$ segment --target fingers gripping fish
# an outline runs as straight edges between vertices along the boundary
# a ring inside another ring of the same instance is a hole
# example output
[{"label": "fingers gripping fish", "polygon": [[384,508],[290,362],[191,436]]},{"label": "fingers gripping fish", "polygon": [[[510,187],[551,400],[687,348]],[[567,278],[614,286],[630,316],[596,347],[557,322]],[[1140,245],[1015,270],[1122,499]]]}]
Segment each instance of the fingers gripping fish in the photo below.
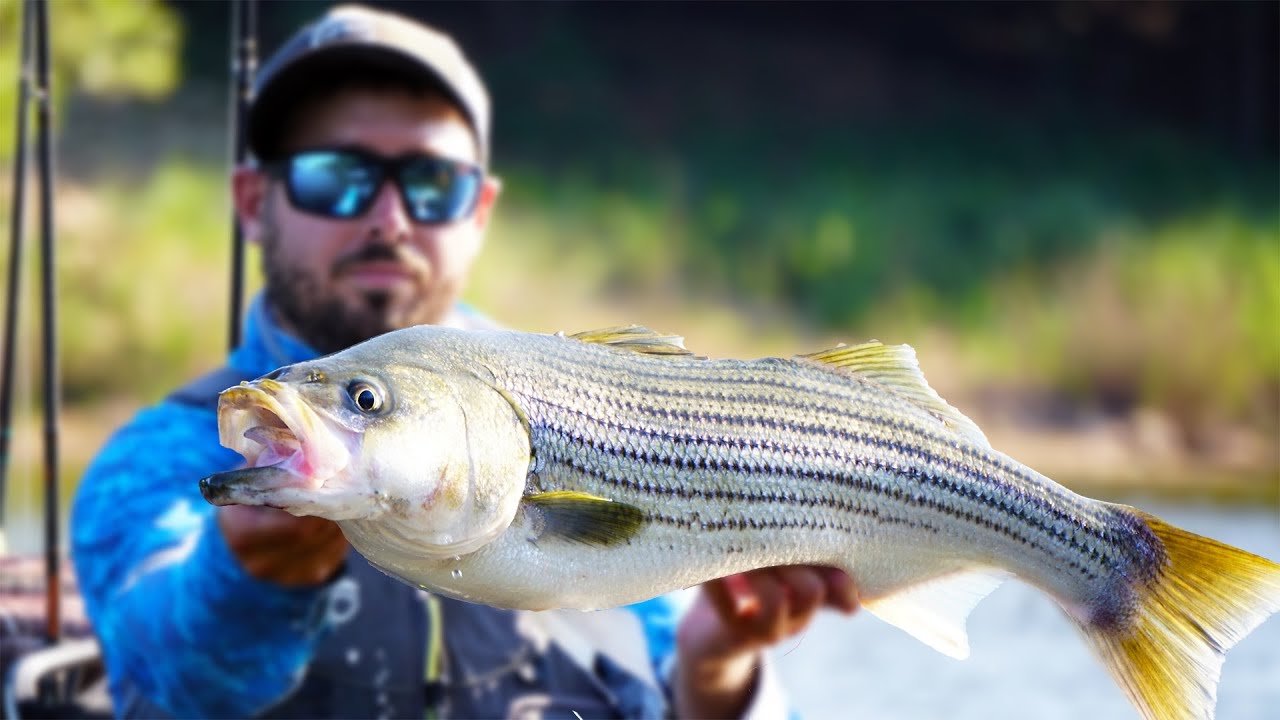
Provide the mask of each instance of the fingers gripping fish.
[{"label": "fingers gripping fish", "polygon": [[1211,718],[1224,653],[1280,607],[1280,565],[1174,527],[1139,510],[1079,496],[993,449],[976,425],[942,400],[927,384],[910,347],[866,343],[785,359],[711,360],[690,354],[679,339],[634,326],[562,336],[421,326],[386,334],[333,356],[284,368],[221,394],[219,411],[220,442],[246,456],[248,467],[202,479],[201,492],[214,504],[266,505],[337,521],[355,548],[386,572],[414,584],[467,600],[508,608],[600,608],[629,603],[726,575],[764,566],[811,564],[841,567],[855,577],[865,608],[949,656],[968,655],[965,620],[971,608],[1010,574],[1048,593],[1066,610],[1144,718]]}]

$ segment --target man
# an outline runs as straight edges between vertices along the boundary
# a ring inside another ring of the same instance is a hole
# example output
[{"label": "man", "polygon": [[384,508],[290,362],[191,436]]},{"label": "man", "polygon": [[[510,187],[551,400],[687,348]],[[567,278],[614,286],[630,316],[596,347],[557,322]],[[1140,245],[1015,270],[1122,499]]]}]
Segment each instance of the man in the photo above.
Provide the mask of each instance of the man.
[{"label": "man", "polygon": [[478,76],[448,37],[400,17],[352,6],[337,8],[290,40],[262,68],[249,118],[249,140],[257,165],[236,169],[231,189],[245,235],[261,245],[267,286],[248,311],[244,341],[223,368],[144,411],[115,435],[84,475],[73,512],[73,552],[91,618],[102,643],[118,715],[351,717],[441,714],[464,716],[768,716],[782,709],[760,651],[805,627],[821,606],[855,610],[856,593],[847,575],[824,568],[792,567],[761,570],[704,585],[676,630],[669,602],[660,599],[603,614],[527,613],[492,609],[423,593],[380,574],[350,549],[335,523],[261,508],[208,506],[199,497],[197,479],[235,466],[241,459],[218,445],[213,397],[227,386],[397,328],[425,322],[475,328],[489,324],[458,301],[501,187],[485,170],[489,159],[487,94]]}]

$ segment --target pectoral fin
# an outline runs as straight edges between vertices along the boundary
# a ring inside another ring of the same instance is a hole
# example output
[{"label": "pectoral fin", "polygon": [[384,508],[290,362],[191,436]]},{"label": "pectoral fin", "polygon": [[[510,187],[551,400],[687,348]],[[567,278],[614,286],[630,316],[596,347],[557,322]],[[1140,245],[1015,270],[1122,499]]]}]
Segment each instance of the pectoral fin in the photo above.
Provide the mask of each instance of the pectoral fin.
[{"label": "pectoral fin", "polygon": [[579,492],[557,491],[525,496],[524,501],[526,509],[537,514],[532,523],[539,531],[539,537],[555,537],[590,545],[609,546],[625,542],[637,533],[644,521],[643,512],[634,506]]}]

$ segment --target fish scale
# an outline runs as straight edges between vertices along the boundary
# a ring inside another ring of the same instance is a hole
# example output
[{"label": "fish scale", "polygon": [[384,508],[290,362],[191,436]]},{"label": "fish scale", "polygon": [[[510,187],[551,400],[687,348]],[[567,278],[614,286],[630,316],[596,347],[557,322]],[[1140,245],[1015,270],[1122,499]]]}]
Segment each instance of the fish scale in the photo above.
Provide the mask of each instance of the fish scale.
[{"label": "fish scale", "polygon": [[247,467],[201,479],[201,491],[214,504],[263,504],[335,520],[356,549],[390,574],[436,592],[503,607],[589,609],[633,602],[735,572],[786,564],[831,565],[851,573],[865,608],[949,656],[966,656],[965,617],[1008,573],[1042,589],[1063,607],[1142,715],[1149,720],[1210,719],[1224,653],[1280,607],[1280,565],[1181,530],[1141,511],[1080,496],[992,448],[979,429],[929,388],[910,348],[872,342],[783,359],[713,360],[691,356],[678,339],[633,326],[556,336],[497,331],[469,332],[427,326],[392,332],[347,350],[226,391],[220,400],[219,429],[223,444],[246,455]]},{"label": "fish scale", "polygon": [[[843,434],[847,427],[863,427],[867,422],[892,420],[893,414],[887,413],[874,417],[847,412],[849,407],[856,406],[860,399],[852,396],[839,398],[845,404],[843,408],[813,404],[807,407],[792,400],[792,393],[799,388],[784,382],[777,385],[788,392],[772,395],[763,395],[730,397],[723,394],[713,399],[723,402],[727,400],[737,405],[751,404],[756,406],[781,407],[796,411],[796,416],[785,418],[783,422],[771,425],[775,429],[784,429],[788,427],[812,429],[816,433]],[[656,378],[678,381],[668,385],[656,384],[644,388],[641,396],[692,397],[707,397],[695,387],[681,387],[708,381],[730,382],[746,387],[761,384],[770,385],[770,378],[734,377],[732,372],[737,368],[728,368],[719,373],[703,374],[681,380],[668,374]],[[1036,475],[1015,462],[1009,461],[996,469],[1003,472],[1016,474],[1021,479],[1030,481]],[[916,425],[919,438],[950,451],[950,446],[941,438]],[[970,446],[959,446],[968,456],[976,456],[989,464],[993,462],[992,456]],[[806,424],[799,413],[808,409],[810,415],[818,418],[816,422]],[[861,398],[869,407],[880,404],[879,397]],[[818,385],[819,389],[832,385],[829,373],[823,373],[825,385]],[[768,421],[768,418],[747,416],[746,420]],[[643,406],[632,403],[629,407],[643,410]],[[704,415],[700,422],[706,423],[708,419]]]},{"label": "fish scale", "polygon": [[[825,485],[807,479],[815,473],[834,478],[838,468],[855,467],[873,457],[877,469],[923,467],[933,472],[909,479],[918,490],[915,497],[889,491],[909,480],[891,471],[886,486],[866,482],[858,491],[880,494],[880,506],[898,506],[885,518],[903,518],[922,507],[921,491],[928,495],[933,510],[969,524],[974,532],[990,532],[997,519],[1021,521],[1021,537],[1037,539],[1036,549],[1053,556],[1052,567],[1073,567],[1087,581],[1100,572],[1081,546],[1061,551],[1062,537],[1048,531],[1022,503],[1012,513],[988,500],[943,492],[959,481],[995,483],[1005,468],[993,464],[991,456],[964,444],[944,445],[938,437],[940,422],[914,408],[905,413],[861,382],[795,361],[707,361],[597,352],[598,357],[547,355],[529,375],[516,375],[509,366],[508,387],[527,404],[534,435],[534,455],[578,459],[574,465],[541,472],[558,478],[543,489],[578,489],[608,497],[616,491],[618,474],[650,477],[656,467],[714,458],[716,469],[733,471],[724,482],[750,485],[771,479],[797,493],[793,506],[801,506]],[[1075,523],[1085,532],[1097,536],[1098,512],[1085,508],[1085,499],[1072,497],[1058,519]],[[695,483],[677,475],[660,498],[700,498]],[[982,470],[965,472],[957,464],[921,449],[931,445],[982,463]],[[663,454],[636,459],[633,448],[664,450],[669,440],[674,446]],[[647,499],[631,490],[624,501],[640,505]],[[1099,548],[1109,561],[1120,554],[1110,544]],[[676,419],[698,415],[697,431]],[[622,472],[609,472],[623,456],[631,460]],[[834,518],[813,515],[814,527],[835,522]],[[841,511],[866,515],[862,505],[847,505]],[[779,438],[763,435],[765,429],[786,433]],[[660,397],[678,404],[655,405],[652,399]],[[584,436],[609,439],[605,442],[585,441]],[[902,451],[917,451],[910,463]],[[877,412],[850,413],[852,407]],[[707,382],[716,383],[714,391],[704,389]]]}]

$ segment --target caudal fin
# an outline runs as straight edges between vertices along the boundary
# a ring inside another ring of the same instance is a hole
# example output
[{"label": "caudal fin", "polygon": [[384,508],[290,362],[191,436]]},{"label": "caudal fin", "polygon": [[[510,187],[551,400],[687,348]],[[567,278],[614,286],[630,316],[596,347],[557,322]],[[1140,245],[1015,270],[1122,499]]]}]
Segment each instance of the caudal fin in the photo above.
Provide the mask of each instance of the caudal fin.
[{"label": "caudal fin", "polygon": [[1127,621],[1082,629],[1107,668],[1147,720],[1207,720],[1213,718],[1224,653],[1280,608],[1280,565],[1238,549],[1176,528],[1150,515],[1134,510],[1163,543],[1168,560],[1158,579],[1139,592],[1139,606]]}]

